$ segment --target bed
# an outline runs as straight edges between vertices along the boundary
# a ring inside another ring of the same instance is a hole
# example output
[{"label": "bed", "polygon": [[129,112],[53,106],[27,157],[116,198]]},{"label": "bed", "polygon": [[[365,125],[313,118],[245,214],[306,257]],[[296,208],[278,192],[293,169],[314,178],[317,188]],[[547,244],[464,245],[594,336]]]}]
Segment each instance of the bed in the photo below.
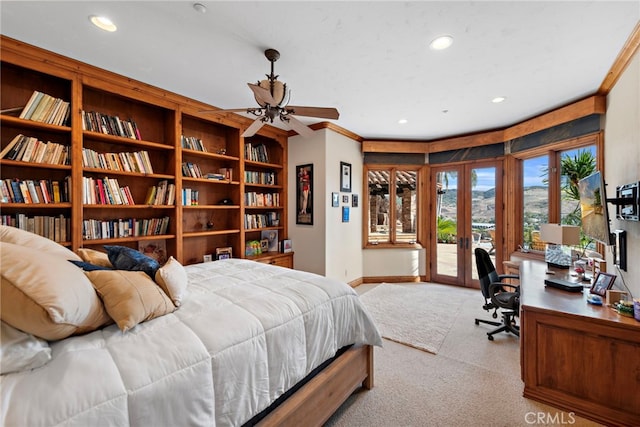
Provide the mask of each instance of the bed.
[{"label": "bed", "polygon": [[[263,425],[321,425],[356,388],[373,386],[372,346],[381,344],[380,335],[356,293],[346,284],[313,274],[241,259],[228,259],[183,267],[187,282],[180,299],[179,307],[133,325],[124,332],[120,321],[86,332],[86,324],[67,338],[44,341],[51,357],[42,366],[3,374],[1,378],[1,424],[5,426],[65,425],[163,426],[214,425],[218,426]],[[16,297],[8,290],[24,268],[21,258],[20,242],[10,242],[1,231],[2,241],[2,321],[20,330],[20,320],[10,316]],[[38,241],[27,250],[36,251],[45,271],[28,272],[29,282],[41,280],[55,281],[56,268],[67,269],[66,263],[87,277],[93,277],[65,260],[71,252],[60,251],[53,256],[48,253],[53,246]],[[102,303],[107,307],[108,295],[96,287]],[[87,316],[96,324],[96,316]],[[42,344],[43,340],[28,334]]]}]

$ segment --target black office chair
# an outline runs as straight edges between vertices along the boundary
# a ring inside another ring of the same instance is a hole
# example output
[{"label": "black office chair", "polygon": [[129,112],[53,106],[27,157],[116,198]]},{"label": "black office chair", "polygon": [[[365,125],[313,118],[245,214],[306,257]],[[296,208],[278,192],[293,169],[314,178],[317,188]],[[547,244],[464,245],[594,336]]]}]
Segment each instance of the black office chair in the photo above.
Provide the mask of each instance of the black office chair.
[{"label": "black office chair", "polygon": [[493,321],[482,319],[475,319],[475,325],[482,323],[498,326],[498,328],[487,333],[488,339],[494,341],[493,335],[503,331],[512,333],[519,337],[519,326],[516,324],[515,317],[518,316],[519,308],[520,289],[519,286],[502,282],[506,279],[519,279],[519,275],[498,275],[488,252],[480,247],[475,249],[476,266],[482,293],[485,299],[485,303],[482,308],[487,311],[494,310],[492,316],[494,319],[498,316],[497,312],[501,308],[502,322]]}]

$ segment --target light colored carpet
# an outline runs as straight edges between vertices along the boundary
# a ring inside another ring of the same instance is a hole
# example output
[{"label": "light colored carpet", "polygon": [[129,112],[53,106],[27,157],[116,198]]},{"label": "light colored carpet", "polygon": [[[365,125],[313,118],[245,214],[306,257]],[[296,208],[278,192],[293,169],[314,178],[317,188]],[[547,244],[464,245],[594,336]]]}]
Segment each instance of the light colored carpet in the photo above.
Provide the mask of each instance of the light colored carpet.
[{"label": "light colored carpet", "polygon": [[[452,299],[461,299],[462,306],[436,355],[384,339],[382,348],[376,347],[374,359],[374,389],[354,393],[326,423],[325,427],[509,427],[523,426],[593,427],[600,425],[555,408],[523,397],[523,383],[520,377],[519,338],[511,334],[500,333],[495,336],[495,341],[488,341],[486,334],[494,326],[473,323],[475,318],[493,319],[482,308],[483,299],[479,290],[461,288],[444,285],[423,283],[406,285],[450,292]],[[354,288],[363,297],[380,285],[368,284]],[[416,314],[401,304],[403,316],[409,319],[415,318]]]},{"label": "light colored carpet", "polygon": [[374,319],[383,337],[390,340],[435,354],[437,354],[445,338],[449,332],[458,314],[462,304],[462,295],[457,288],[448,289],[437,286],[410,284],[406,285],[394,284],[382,284],[369,291],[359,297]]}]

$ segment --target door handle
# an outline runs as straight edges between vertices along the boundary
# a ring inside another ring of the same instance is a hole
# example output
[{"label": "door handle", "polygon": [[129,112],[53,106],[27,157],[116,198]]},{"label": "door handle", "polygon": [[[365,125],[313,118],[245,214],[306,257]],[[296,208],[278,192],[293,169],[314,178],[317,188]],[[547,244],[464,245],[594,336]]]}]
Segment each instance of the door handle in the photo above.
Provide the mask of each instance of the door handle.
[{"label": "door handle", "polygon": [[459,239],[459,245],[460,249],[464,249],[464,239],[465,238],[461,237]]},{"label": "door handle", "polygon": [[467,238],[469,237],[465,238],[466,244],[466,249],[469,249],[469,238]]}]

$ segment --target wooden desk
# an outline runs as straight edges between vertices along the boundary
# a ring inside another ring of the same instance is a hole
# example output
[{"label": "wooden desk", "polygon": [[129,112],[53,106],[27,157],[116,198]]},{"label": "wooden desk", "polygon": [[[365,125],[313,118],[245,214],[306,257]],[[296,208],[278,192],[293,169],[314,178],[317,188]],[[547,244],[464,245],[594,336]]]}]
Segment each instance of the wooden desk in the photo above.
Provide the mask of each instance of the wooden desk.
[{"label": "wooden desk", "polygon": [[520,266],[521,292],[521,373],[524,384],[524,396],[608,425],[640,426],[640,323],[632,318],[621,316],[609,307],[590,305],[586,301],[589,291],[586,287],[582,293],[572,293],[544,286],[544,278],[549,277],[563,277],[557,274],[553,276],[545,276],[545,263],[524,260]]}]

